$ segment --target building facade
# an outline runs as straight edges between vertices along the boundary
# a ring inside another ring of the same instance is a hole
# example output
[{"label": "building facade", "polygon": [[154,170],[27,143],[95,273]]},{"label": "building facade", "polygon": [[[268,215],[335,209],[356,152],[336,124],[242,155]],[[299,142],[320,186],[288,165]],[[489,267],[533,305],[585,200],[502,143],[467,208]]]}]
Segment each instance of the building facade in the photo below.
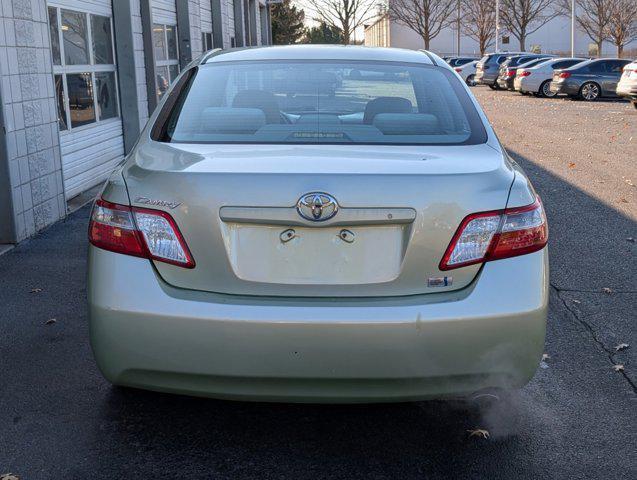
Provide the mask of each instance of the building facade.
[{"label": "building facade", "polygon": [[[419,49],[424,48],[424,42],[418,34],[409,28],[390,19],[387,15],[383,15],[374,23],[365,28],[365,45],[372,46],[387,46],[412,49]],[[526,51],[536,50],[542,53],[570,54],[571,48],[571,25],[570,18],[561,16],[555,18],[527,37],[526,42]],[[478,42],[460,33],[460,46],[458,50],[458,34],[455,23],[441,31],[430,43],[430,49],[441,56],[454,55],[458,54],[478,56],[480,52]],[[575,41],[575,49],[576,55],[585,56],[592,56],[597,54],[592,50],[594,43],[583,31],[576,30]],[[503,32],[501,36],[501,51],[520,51],[520,44],[514,36]],[[616,47],[606,41],[602,48],[602,56],[616,56]],[[623,48],[626,56],[637,56],[637,40]]]},{"label": "building facade", "polygon": [[269,11],[264,0],[0,0],[0,243],[18,243],[65,216],[68,202],[101,184],[132,147],[160,98],[182,69],[194,58],[209,49],[269,44],[271,37]]}]

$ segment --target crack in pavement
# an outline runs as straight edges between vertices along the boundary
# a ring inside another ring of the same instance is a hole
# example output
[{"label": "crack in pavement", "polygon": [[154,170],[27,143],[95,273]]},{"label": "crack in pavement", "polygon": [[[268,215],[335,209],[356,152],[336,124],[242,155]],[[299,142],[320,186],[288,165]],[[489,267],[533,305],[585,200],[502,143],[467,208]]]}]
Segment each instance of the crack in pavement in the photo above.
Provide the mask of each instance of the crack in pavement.
[{"label": "crack in pavement", "polygon": [[[551,282],[551,287],[559,292],[580,293],[595,293],[597,294],[602,293],[606,293],[602,289],[594,290],[572,289],[559,287],[552,283]],[[637,294],[637,291],[627,290],[611,290],[611,294]]]},{"label": "crack in pavement", "polygon": [[[576,290],[571,290],[561,289],[557,287],[552,283],[550,283],[551,288],[556,292],[558,298],[559,298],[566,309],[578,323],[582,325],[590,334],[595,343],[607,354],[611,365],[616,365],[613,357],[619,352],[608,348],[598,337],[592,325],[587,322],[578,315],[577,311],[572,308],[561,294],[562,291],[567,292],[579,292]],[[629,377],[625,371],[621,370],[619,372],[624,378],[627,383],[631,386],[634,393],[637,394],[637,384]],[[589,292],[592,293],[600,293],[599,291]],[[586,293],[588,292],[584,291],[582,292]]]}]

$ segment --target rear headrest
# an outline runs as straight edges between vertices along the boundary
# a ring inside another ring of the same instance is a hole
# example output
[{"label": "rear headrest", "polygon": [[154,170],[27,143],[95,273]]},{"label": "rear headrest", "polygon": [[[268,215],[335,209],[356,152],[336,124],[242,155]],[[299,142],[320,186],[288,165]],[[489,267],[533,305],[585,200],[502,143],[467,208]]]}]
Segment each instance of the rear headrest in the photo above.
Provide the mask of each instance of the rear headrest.
[{"label": "rear headrest", "polygon": [[262,90],[240,90],[235,96],[233,100],[232,106],[242,108],[253,108],[261,110],[265,114],[266,123],[281,123],[281,114],[278,101],[275,95],[270,92]]},{"label": "rear headrest", "polygon": [[364,114],[363,123],[368,124],[372,124],[375,116],[381,113],[410,113],[413,111],[411,102],[407,99],[402,97],[377,97],[367,103]]},{"label": "rear headrest", "polygon": [[203,110],[201,120],[202,131],[205,133],[236,134],[252,134],[262,127],[266,124],[265,114],[260,109],[252,108],[209,107]]},{"label": "rear headrest", "polygon": [[414,113],[405,114],[405,113],[380,113],[375,116],[373,124],[378,129],[385,135],[428,135],[440,133],[439,122],[436,116],[430,114]]}]

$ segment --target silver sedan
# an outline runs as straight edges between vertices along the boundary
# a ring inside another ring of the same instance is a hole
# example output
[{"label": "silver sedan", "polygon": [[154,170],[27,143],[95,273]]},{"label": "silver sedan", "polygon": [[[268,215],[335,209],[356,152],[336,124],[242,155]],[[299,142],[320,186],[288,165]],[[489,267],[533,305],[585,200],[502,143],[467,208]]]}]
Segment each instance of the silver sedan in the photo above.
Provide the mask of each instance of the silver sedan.
[{"label": "silver sedan", "polygon": [[428,52],[363,47],[289,46],[208,53],[189,65],[166,93],[125,163],[114,171],[93,208],[89,231],[89,279],[90,335],[95,358],[104,376],[114,384],[161,391],[235,399],[311,402],[377,402],[415,400],[525,385],[534,374],[543,353],[548,297],[547,223],[541,201],[521,168],[507,156],[469,89],[445,62]]}]

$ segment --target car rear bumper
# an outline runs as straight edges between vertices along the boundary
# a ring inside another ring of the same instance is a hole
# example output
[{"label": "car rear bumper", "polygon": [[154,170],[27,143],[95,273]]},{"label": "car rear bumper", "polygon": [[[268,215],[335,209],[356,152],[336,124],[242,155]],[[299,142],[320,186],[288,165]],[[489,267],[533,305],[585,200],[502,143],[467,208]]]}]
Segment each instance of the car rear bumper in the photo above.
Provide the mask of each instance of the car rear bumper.
[{"label": "car rear bumper", "polygon": [[579,94],[580,84],[571,82],[559,82],[551,81],[550,88],[551,92],[558,94],[572,95],[573,96]]},{"label": "car rear bumper", "polygon": [[513,89],[514,87],[514,79],[512,78],[498,78],[497,81],[498,85],[503,89]]},{"label": "car rear bumper", "polygon": [[637,83],[632,84],[624,83],[619,82],[616,92],[618,96],[625,97],[632,99],[637,99]]},{"label": "car rear bumper", "polygon": [[514,84],[514,89],[523,92],[539,92],[539,85],[533,80],[529,77],[516,77]]},{"label": "car rear bumper", "polygon": [[366,402],[407,401],[473,392],[484,388],[521,387],[534,375],[543,351],[548,299],[548,257],[546,249],[536,253],[486,264],[476,280],[468,287],[456,292],[402,297],[362,299],[322,299],[233,296],[179,289],[168,285],[159,278],[149,261],[109,252],[90,246],[88,294],[91,342],[98,366],[106,378],[116,384],[169,392],[244,400],[316,402]]},{"label": "car rear bumper", "polygon": [[482,72],[483,73],[478,72],[476,75],[476,82],[482,84],[487,85],[491,85],[495,83],[497,79],[497,74],[495,71],[494,73]]}]

